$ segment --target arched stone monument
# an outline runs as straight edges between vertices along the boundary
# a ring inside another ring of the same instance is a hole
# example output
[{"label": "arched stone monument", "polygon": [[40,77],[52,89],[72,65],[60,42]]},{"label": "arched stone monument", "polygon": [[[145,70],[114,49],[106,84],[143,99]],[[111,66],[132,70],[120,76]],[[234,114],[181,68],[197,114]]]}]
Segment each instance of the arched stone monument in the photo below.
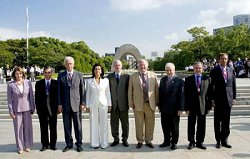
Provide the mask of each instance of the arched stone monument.
[{"label": "arched stone monument", "polygon": [[115,60],[121,60],[127,55],[132,55],[136,60],[137,61],[142,58],[140,53],[139,51],[134,45],[130,44],[125,44],[121,46],[120,46],[115,53]]}]

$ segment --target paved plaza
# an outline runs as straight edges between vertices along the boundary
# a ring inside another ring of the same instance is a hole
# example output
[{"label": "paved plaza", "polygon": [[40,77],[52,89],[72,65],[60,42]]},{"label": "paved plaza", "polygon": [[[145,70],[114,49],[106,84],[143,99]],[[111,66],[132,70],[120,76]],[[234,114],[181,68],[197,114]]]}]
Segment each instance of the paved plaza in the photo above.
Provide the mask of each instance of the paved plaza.
[{"label": "paved plaza", "polygon": [[[155,148],[153,149],[149,148],[144,145],[141,149],[136,149],[136,144],[134,120],[132,117],[130,120],[130,128],[129,139],[130,147],[123,147],[121,143],[115,147],[109,147],[106,149],[94,149],[90,147],[89,140],[89,119],[83,119],[83,152],[76,152],[75,148],[63,153],[62,150],[65,146],[62,120],[58,120],[58,141],[57,146],[58,150],[54,151],[50,150],[46,150],[45,152],[39,152],[40,147],[41,149],[39,123],[37,119],[33,120],[34,140],[34,145],[31,152],[25,152],[20,155],[16,153],[17,149],[16,148],[12,121],[8,120],[0,121],[0,133],[1,137],[0,144],[0,159],[23,158],[27,159],[29,158],[44,159],[49,158],[81,159],[113,159],[148,159],[157,158],[161,159],[165,158],[178,159],[220,159],[241,158],[243,159],[250,158],[250,116],[232,116],[231,121],[231,133],[229,138],[229,142],[233,147],[230,149],[222,147],[221,149],[216,149],[213,128],[213,118],[208,116],[207,123],[207,132],[204,144],[207,146],[207,150],[203,150],[195,148],[192,150],[187,149],[188,144],[187,137],[187,118],[182,116],[180,123],[180,136],[178,144],[178,149],[173,151],[169,147],[163,148],[159,148],[159,144],[162,144],[163,136],[159,117],[156,119],[153,144],[154,142]],[[110,134],[109,139],[110,144],[113,140],[112,138]]]}]

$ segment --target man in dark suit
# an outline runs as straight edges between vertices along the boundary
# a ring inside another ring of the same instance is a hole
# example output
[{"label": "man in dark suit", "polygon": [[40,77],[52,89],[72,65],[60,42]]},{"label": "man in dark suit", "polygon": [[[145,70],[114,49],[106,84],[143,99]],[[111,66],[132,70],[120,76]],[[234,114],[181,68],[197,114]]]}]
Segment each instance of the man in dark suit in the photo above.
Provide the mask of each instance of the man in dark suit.
[{"label": "man in dark suit", "polygon": [[160,82],[159,93],[159,107],[161,114],[161,120],[162,128],[164,136],[164,140],[160,147],[164,147],[169,146],[171,142],[171,149],[173,150],[177,149],[177,144],[179,137],[179,127],[180,115],[185,112],[184,111],[184,80],[179,77],[178,78],[175,74],[175,67],[173,63],[166,63],[165,68],[167,76],[163,77],[162,78]]},{"label": "man in dark suit", "polygon": [[[51,78],[52,76],[52,68],[48,66],[45,66],[43,72],[45,78],[36,82],[35,89],[35,102],[38,115],[40,124],[41,138],[42,147],[40,151],[45,151],[50,145],[50,149],[55,150],[56,150],[57,132],[57,115],[58,101],[57,96],[58,98],[57,91],[57,81]],[[49,136],[48,133],[48,126],[50,130],[50,134]],[[49,141],[49,137],[50,135],[50,140]]]},{"label": "man in dark suit", "polygon": [[72,119],[73,121],[75,136],[76,140],[77,152],[81,152],[83,150],[82,147],[82,113],[81,113],[85,106],[85,102],[86,98],[85,91],[83,75],[81,73],[74,70],[74,60],[73,58],[68,56],[69,57],[65,57],[64,62],[65,68],[66,66],[66,71],[63,72],[58,75],[58,112],[63,114],[63,119],[65,138],[66,146],[63,150],[63,152],[65,152],[72,148],[73,148],[73,139],[71,134],[72,130]]},{"label": "man in dark suit", "polygon": [[120,143],[119,142],[119,118],[121,122],[122,132],[122,141],[124,146],[128,148],[129,145],[127,141],[129,133],[129,123],[128,112],[129,108],[128,101],[128,91],[129,79],[129,75],[122,72],[122,62],[119,60],[115,60],[113,63],[114,72],[108,75],[107,78],[109,79],[109,83],[111,94],[112,106],[110,124],[111,122],[111,130],[114,140],[111,146],[115,146]]},{"label": "man in dark suit", "polygon": [[215,138],[217,142],[216,144],[216,148],[220,148],[222,144],[222,146],[227,148],[231,148],[232,146],[228,144],[228,137],[230,133],[230,127],[229,129],[230,121],[231,107],[235,104],[236,94],[236,85],[235,76],[234,72],[232,68],[227,66],[228,60],[228,56],[226,53],[222,53],[220,54],[219,55],[219,65],[216,66],[210,73],[211,80],[213,93],[213,99],[215,104],[214,109],[214,124]]},{"label": "man in dark suit", "polygon": [[[188,114],[188,138],[189,144],[188,149],[192,150],[196,143],[196,148],[204,149],[205,151],[206,147],[203,144],[205,136],[206,126],[206,115],[212,107],[211,90],[210,79],[208,76],[202,75],[203,69],[203,64],[200,62],[195,62],[193,66],[194,70],[194,75],[189,76],[185,80],[185,85],[184,89],[185,95],[185,106],[186,114]],[[196,122],[197,120],[196,142],[194,137],[195,135],[195,128]]]}]

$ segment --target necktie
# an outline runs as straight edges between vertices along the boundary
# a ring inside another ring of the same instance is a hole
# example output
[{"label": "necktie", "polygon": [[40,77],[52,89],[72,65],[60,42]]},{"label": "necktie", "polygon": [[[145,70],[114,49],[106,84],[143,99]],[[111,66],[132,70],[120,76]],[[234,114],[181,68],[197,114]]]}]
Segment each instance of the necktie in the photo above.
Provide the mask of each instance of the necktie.
[{"label": "necktie", "polygon": [[67,78],[68,82],[68,85],[71,86],[72,82],[72,74],[70,72],[68,75],[68,80]]},{"label": "necktie", "polygon": [[169,86],[172,79],[172,76],[169,76],[167,80],[167,88]]},{"label": "necktie", "polygon": [[223,76],[226,83],[227,80],[227,72],[226,68],[223,68]]},{"label": "necktie", "polygon": [[50,84],[48,80],[46,83],[46,94],[49,95],[49,90]]},{"label": "necktie", "polygon": [[196,81],[197,91],[200,92],[200,82],[201,84],[200,77],[202,76],[196,76]]},{"label": "necktie", "polygon": [[148,100],[148,91],[146,79],[145,76],[146,76],[144,73],[141,75],[142,81],[143,92],[144,102],[147,102]]},{"label": "necktie", "polygon": [[116,74],[116,79],[118,85],[120,78],[119,74]]}]

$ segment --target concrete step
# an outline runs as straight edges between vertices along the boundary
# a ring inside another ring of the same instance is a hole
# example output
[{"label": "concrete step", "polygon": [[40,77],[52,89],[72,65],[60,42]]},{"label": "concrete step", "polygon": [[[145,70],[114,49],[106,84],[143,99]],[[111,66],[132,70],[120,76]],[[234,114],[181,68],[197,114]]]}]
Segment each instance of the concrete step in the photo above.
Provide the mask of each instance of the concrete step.
[{"label": "concrete step", "polygon": [[[249,116],[250,112],[250,110],[232,110],[231,115],[232,116]],[[12,118],[8,115],[10,114],[0,114],[0,119],[10,119]],[[89,119],[89,113],[83,113],[82,116],[83,119]],[[155,118],[160,118],[161,114],[158,112],[155,113]],[[34,119],[38,119],[38,115],[37,114],[33,114],[32,117]],[[129,118],[134,118],[134,113],[129,113]],[[212,111],[206,116],[213,116],[214,114],[214,112]],[[62,114],[59,114],[58,117],[58,119],[62,119]],[[181,115],[185,117],[188,115],[183,114],[185,115]],[[110,118],[110,114],[108,114],[108,118]]]}]

